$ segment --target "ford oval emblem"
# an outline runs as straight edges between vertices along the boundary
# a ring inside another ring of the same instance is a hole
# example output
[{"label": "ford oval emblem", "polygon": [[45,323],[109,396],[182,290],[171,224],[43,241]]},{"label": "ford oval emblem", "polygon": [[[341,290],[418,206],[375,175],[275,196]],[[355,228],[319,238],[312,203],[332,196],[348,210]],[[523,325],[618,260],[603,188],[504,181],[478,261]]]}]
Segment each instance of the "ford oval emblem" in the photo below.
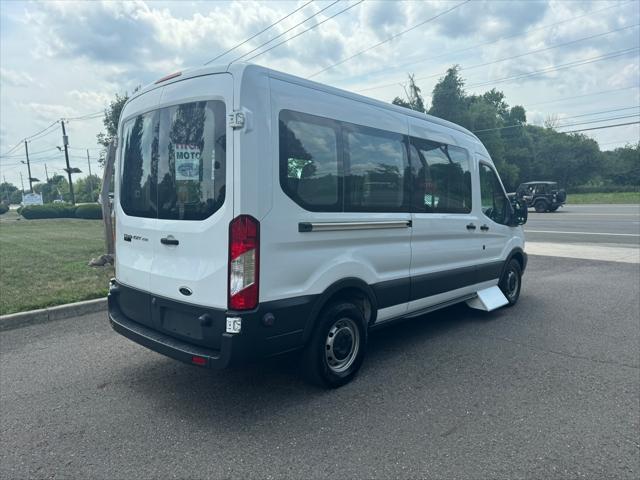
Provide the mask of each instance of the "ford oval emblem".
[{"label": "ford oval emblem", "polygon": [[185,286],[183,286],[179,288],[179,292],[184,295],[186,296],[190,296],[193,293],[191,289]]}]

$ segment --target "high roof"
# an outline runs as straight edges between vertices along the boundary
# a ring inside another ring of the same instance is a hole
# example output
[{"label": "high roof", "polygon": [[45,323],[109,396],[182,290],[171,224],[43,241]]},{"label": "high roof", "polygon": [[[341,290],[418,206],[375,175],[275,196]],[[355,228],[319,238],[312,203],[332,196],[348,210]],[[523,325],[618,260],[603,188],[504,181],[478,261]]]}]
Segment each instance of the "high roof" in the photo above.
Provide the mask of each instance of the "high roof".
[{"label": "high roof", "polygon": [[380,107],[393,110],[403,114],[422,119],[459,131],[468,135],[479,142],[478,138],[471,132],[459,125],[440,118],[368,97],[355,93],[278,71],[254,64],[240,62],[229,64],[220,64],[189,68],[182,71],[179,76],[171,77],[165,81],[147,85],[138,91],[132,98],[162,86],[189,78],[211,74],[227,72],[241,76],[246,73],[265,73],[273,77],[283,79],[300,85],[305,86]]}]

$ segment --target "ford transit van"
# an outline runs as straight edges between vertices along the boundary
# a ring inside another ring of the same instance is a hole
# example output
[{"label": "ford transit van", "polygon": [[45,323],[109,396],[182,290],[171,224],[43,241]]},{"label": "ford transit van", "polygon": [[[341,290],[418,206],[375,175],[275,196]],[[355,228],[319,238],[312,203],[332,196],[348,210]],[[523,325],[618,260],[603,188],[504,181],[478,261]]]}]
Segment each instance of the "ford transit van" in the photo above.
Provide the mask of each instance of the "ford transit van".
[{"label": "ford transit van", "polygon": [[119,123],[114,207],[116,222],[116,273],[109,292],[109,317],[113,330],[148,348],[189,364],[215,368],[301,349],[307,377],[324,386],[337,387],[352,379],[364,360],[368,331],[404,318],[413,317],[460,302],[486,311],[517,303],[527,262],[522,225],[526,220],[526,206],[510,202],[488,152],[474,135],[460,126],[434,117],[254,65],[236,64],[201,68],[166,77],[134,94],[124,106]]}]

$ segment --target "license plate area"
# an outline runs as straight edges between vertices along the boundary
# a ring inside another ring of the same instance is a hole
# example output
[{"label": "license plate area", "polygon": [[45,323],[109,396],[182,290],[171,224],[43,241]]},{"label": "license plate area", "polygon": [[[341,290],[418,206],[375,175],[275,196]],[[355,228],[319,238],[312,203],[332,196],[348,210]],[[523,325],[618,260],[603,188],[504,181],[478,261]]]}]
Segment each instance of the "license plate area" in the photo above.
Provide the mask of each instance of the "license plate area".
[{"label": "license plate area", "polygon": [[167,308],[161,308],[160,312],[162,328],[168,333],[172,335],[176,335],[194,340],[204,340],[203,328],[198,316],[191,312],[189,313]]},{"label": "license plate area", "polygon": [[209,348],[216,349],[220,347],[220,340],[225,328],[225,312],[182,303],[159,297],[153,297],[151,301],[155,327],[158,331],[178,339]]}]

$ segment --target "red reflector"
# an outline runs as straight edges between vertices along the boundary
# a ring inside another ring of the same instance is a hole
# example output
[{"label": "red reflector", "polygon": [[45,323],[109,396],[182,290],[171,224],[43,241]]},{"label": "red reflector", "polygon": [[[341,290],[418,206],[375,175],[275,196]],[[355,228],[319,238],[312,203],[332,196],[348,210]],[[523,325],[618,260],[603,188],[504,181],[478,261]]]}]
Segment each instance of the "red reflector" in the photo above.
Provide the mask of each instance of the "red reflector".
[{"label": "red reflector", "polygon": [[192,363],[197,365],[204,366],[206,365],[207,361],[207,359],[203,357],[197,356],[192,356]]},{"label": "red reflector", "polygon": [[171,79],[181,76],[182,72],[176,72],[163,77],[155,82],[155,84],[158,84]]}]

